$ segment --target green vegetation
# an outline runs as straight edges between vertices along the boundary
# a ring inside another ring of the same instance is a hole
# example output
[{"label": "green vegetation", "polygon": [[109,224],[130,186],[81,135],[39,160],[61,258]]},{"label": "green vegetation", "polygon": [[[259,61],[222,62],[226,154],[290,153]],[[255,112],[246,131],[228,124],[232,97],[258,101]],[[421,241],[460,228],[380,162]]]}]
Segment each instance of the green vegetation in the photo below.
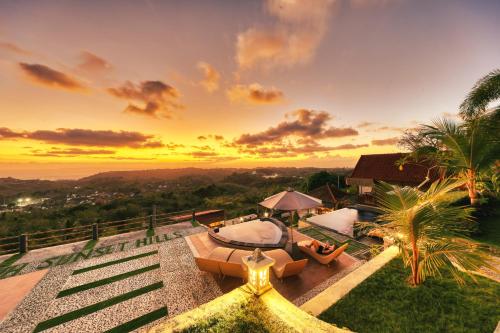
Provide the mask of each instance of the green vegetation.
[{"label": "green vegetation", "polygon": [[145,267],[135,270],[120,274],[107,278],[95,281],[85,284],[81,285],[71,288],[63,290],[57,295],[57,299],[63,297],[86,290],[98,287],[118,281],[123,280],[127,278],[153,270],[160,268],[160,264],[156,264],[149,266]]},{"label": "green vegetation", "polygon": [[223,313],[217,316],[214,316],[201,320],[182,330],[178,333],[194,333],[217,332],[245,333],[249,332],[256,333],[267,333],[274,330],[269,330],[259,314],[259,312],[265,311],[260,304],[256,304],[256,302],[251,302],[247,301],[236,306],[232,306],[230,310]]},{"label": "green vegetation", "polygon": [[85,245],[83,249],[81,250],[84,251],[90,250],[94,248],[98,241],[96,240],[89,240]]},{"label": "green vegetation", "polygon": [[[157,207],[157,214],[176,212],[192,209],[225,209],[227,218],[231,218],[256,212],[256,204],[268,196],[290,187],[305,191],[308,177],[322,170],[311,168],[260,168],[253,171],[244,170],[232,171],[224,169],[183,171],[182,176],[174,176],[167,169],[161,176],[148,178],[119,176],[103,175],[75,181],[27,181],[8,178],[0,179],[0,200],[9,203],[7,208],[13,209],[18,197],[49,198],[38,205],[29,206],[15,211],[5,211],[0,214],[0,237],[15,236],[21,234],[91,225],[95,223],[148,216],[153,213],[153,205]],[[346,174],[349,170],[337,169],[340,176]],[[116,226],[120,229],[126,230],[126,226]],[[278,177],[266,177],[271,175]]]},{"label": "green vegetation", "polygon": [[500,208],[497,201],[492,205],[498,205],[489,209],[488,210],[489,214],[477,217],[477,219],[479,222],[479,229],[478,233],[473,236],[474,239],[485,244],[500,247]]},{"label": "green vegetation", "polygon": [[83,268],[73,271],[72,275],[74,275],[101,268],[121,263],[137,259],[156,254],[158,254],[158,250],[154,250],[154,251],[147,252],[140,254],[111,261],[96,265]]},{"label": "green vegetation", "polygon": [[0,267],[7,267],[11,265],[25,255],[27,253],[19,253],[11,256],[2,262],[0,263]]},{"label": "green vegetation", "polygon": [[155,230],[153,229],[147,229],[146,236],[149,237],[153,237],[155,234]]},{"label": "green vegetation", "polygon": [[480,248],[478,244],[466,238],[466,233],[474,223],[472,216],[473,208],[455,205],[457,198],[455,190],[463,185],[466,181],[446,179],[441,181],[436,181],[424,192],[412,187],[402,187],[381,182],[375,186],[376,199],[382,212],[378,219],[385,222],[380,224],[374,223],[361,223],[377,230],[383,234],[394,239],[394,243],[398,248],[405,264],[411,268],[411,275],[408,281],[413,285],[419,285],[424,282],[426,278],[440,276],[443,269],[448,269],[459,283],[463,283],[463,272],[470,274],[483,266],[488,266],[485,254]]},{"label": "green vegetation", "polygon": [[80,318],[103,309],[128,300],[152,291],[159,289],[163,287],[163,281],[155,283],[109,299],[74,311],[69,312],[65,314],[49,319],[38,324],[35,328],[34,332],[39,332],[56,326],[69,321]]},{"label": "green vegetation", "polygon": [[340,327],[344,326],[354,331],[362,333],[409,332],[423,332],[430,333],[439,332],[456,333],[460,332],[477,333],[483,332],[488,333],[493,332],[500,318],[500,284],[485,278],[477,277],[477,285],[467,276],[462,276],[470,286],[465,288],[457,286],[451,273],[445,271],[442,279],[429,278],[418,288],[409,286],[405,281],[407,272],[401,259],[396,258],[362,283],[329,309],[320,315],[320,319],[335,324]]},{"label": "green vegetation", "polygon": [[167,307],[163,307],[127,322],[114,328],[107,331],[104,333],[119,333],[130,332],[150,323],[154,321],[162,318],[168,315]]},{"label": "green vegetation", "polygon": [[353,241],[341,242],[337,239],[338,237],[336,233],[314,226],[302,228],[298,231],[321,242],[329,242],[330,244],[334,244],[338,247],[346,243],[350,243],[346,250],[347,253],[354,255],[369,250],[369,246],[359,242]]}]

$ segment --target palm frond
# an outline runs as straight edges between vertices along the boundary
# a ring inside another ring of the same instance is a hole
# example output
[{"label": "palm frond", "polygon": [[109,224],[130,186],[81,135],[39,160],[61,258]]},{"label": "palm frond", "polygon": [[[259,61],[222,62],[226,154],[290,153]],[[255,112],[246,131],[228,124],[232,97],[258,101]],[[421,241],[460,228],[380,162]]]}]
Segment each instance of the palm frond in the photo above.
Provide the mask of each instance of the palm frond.
[{"label": "palm frond", "polygon": [[495,69],[477,81],[460,106],[460,114],[462,118],[467,120],[475,118],[485,113],[489,103],[499,98],[500,98],[500,69]]}]

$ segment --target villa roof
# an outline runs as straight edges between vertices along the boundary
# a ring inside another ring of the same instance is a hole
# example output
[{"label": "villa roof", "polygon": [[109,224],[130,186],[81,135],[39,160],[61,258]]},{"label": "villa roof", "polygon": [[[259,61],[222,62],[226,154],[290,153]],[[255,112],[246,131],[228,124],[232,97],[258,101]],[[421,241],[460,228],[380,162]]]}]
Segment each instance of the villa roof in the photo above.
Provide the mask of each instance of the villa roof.
[{"label": "villa roof", "polygon": [[340,199],[347,195],[346,194],[333,185],[328,183],[318,187],[308,192],[308,195],[320,199],[324,204],[334,204]]},{"label": "villa roof", "polygon": [[[346,180],[347,184],[354,185],[371,186],[376,181],[382,181],[393,184],[414,186],[423,182],[427,176],[428,168],[424,163],[407,163],[400,169],[395,162],[408,155],[404,153],[392,153],[390,154],[381,154],[361,155],[351,175]],[[434,174],[430,176],[433,178]]]}]

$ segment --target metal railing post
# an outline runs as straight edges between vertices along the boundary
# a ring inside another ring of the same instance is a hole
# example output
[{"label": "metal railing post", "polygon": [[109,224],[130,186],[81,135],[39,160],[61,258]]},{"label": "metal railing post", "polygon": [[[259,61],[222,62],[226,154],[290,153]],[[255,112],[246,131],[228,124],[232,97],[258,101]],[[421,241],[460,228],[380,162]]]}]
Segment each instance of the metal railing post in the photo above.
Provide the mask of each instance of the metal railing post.
[{"label": "metal railing post", "polygon": [[28,236],[27,234],[23,234],[19,236],[19,252],[22,253],[27,253],[28,249]]},{"label": "metal railing post", "polygon": [[156,218],[157,212],[157,210],[156,205],[153,205],[153,213],[150,225],[150,229],[154,229],[155,226],[156,228],[157,216]]},{"label": "metal railing post", "polygon": [[92,226],[92,240],[97,241],[99,237],[98,226],[97,222],[96,224],[95,222]]}]

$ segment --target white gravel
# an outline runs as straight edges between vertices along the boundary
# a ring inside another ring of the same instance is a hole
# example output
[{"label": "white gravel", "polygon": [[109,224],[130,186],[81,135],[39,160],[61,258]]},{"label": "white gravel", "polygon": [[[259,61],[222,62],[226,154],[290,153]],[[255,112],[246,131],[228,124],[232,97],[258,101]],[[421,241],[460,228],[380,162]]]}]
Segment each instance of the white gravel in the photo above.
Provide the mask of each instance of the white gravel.
[{"label": "white gravel", "polygon": [[57,326],[43,332],[59,333],[76,332],[103,332],[120,325],[133,319],[146,314],[159,308],[165,305],[165,290],[158,289],[112,306],[88,315]]},{"label": "white gravel", "polygon": [[49,271],[41,281],[35,286],[31,292],[10,314],[0,325],[0,332],[4,333],[31,332],[38,323],[46,319],[46,310],[59,291],[60,286],[63,285],[73,270],[72,265],[66,265],[57,267]]},{"label": "white gravel", "polygon": [[154,283],[160,281],[159,273],[159,269],[136,275],[132,277],[103,286],[94,288],[87,290],[63,297],[55,299],[47,313],[48,317],[54,317],[106,300],[123,294],[133,290],[141,288]]},{"label": "white gravel", "polygon": [[174,316],[183,312],[190,310],[215,298],[223,294],[214,279],[210,274],[202,272],[198,269],[195,263],[191,252],[184,238],[171,241],[159,248],[159,254],[161,269],[161,275],[166,293],[166,301],[169,312],[169,316]]},{"label": "white gravel", "polygon": [[142,268],[153,265],[158,263],[158,254],[148,256],[128,261],[121,263],[108,266],[98,269],[92,270],[71,276],[65,285],[63,289],[67,289],[75,287],[81,285],[110,277]]}]

